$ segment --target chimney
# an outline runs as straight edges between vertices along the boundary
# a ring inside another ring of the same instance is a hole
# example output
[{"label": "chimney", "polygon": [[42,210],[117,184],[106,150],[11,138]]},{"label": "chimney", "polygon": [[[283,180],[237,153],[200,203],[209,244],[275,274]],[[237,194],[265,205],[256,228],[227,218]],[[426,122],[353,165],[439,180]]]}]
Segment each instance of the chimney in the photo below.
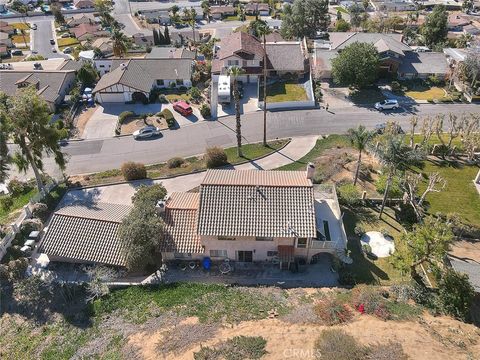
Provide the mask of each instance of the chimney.
[{"label": "chimney", "polygon": [[309,179],[313,181],[313,179],[315,172],[315,167],[313,163],[311,162],[309,162],[307,166],[306,172],[306,176],[308,180]]},{"label": "chimney", "polygon": [[159,201],[158,201],[155,207],[158,214],[161,215],[165,213],[166,203],[166,201],[165,200],[161,200]]}]

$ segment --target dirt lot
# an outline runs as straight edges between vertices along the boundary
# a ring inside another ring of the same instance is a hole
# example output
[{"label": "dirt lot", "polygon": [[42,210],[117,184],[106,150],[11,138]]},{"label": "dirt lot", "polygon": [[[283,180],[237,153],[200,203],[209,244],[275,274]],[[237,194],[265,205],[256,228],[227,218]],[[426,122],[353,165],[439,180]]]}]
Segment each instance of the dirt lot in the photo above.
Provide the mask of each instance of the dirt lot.
[{"label": "dirt lot", "polygon": [[133,132],[142,128],[148,125],[152,125],[161,129],[159,130],[167,130],[168,126],[166,120],[163,118],[155,116],[147,117],[145,122],[142,118],[132,118],[127,121],[122,125],[121,130],[121,134],[124,135],[132,134]]}]

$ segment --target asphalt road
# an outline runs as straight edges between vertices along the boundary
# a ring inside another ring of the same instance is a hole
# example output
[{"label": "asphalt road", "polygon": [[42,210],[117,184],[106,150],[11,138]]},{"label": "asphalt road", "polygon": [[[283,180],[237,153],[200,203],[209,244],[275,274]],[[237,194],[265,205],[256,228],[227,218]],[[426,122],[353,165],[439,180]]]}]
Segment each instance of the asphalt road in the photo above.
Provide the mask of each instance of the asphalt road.
[{"label": "asphalt road", "polygon": [[37,25],[37,30],[31,30],[31,35],[33,38],[33,49],[34,54],[38,54],[43,56],[47,58],[64,58],[68,59],[69,57],[64,54],[52,51],[52,49],[55,45],[50,45],[50,39],[57,41],[53,33],[52,26],[54,20],[48,19],[43,19],[31,18],[29,22]]},{"label": "asphalt road", "polygon": [[[125,161],[135,161],[147,164],[163,162],[175,156],[187,157],[203,153],[206,147],[213,146],[229,147],[236,145],[235,130],[235,119],[233,115],[214,121],[206,121],[174,130],[164,131],[162,137],[149,140],[136,141],[130,136],[72,142],[63,147],[69,159],[66,171],[68,175],[89,173],[117,168]],[[352,107],[339,110],[333,110],[337,113],[327,112],[323,109],[304,110],[277,112],[269,112],[267,122],[269,139],[281,138],[306,135],[321,135],[339,133],[345,133],[348,129],[362,124],[369,128],[373,128],[376,124],[395,119],[404,129],[409,129],[409,120],[412,115],[424,116],[453,112],[459,114],[464,112],[468,113],[480,111],[480,106],[469,104],[457,104],[453,105],[443,104],[423,104],[414,106],[391,113],[382,113],[369,108]],[[261,141],[263,115],[260,111],[242,116],[242,134],[245,143]],[[46,171],[54,175],[59,174],[51,159],[45,158],[45,167]]]}]

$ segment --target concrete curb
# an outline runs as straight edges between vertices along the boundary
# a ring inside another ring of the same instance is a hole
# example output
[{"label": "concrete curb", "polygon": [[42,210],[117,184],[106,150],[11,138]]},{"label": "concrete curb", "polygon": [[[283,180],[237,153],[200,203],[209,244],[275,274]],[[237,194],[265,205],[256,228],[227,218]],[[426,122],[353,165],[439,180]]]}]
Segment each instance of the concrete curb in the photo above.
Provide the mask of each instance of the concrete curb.
[{"label": "concrete curb", "polygon": [[[201,170],[195,170],[191,172],[187,173],[172,175],[163,177],[153,178],[148,178],[139,180],[111,182],[103,184],[82,186],[78,187],[73,187],[68,190],[78,190],[94,188],[125,184],[130,184],[139,183],[147,181],[153,181],[173,179],[178,177],[196,174],[205,172],[209,169],[203,169]],[[276,150],[268,154],[258,157],[254,159],[242,161],[233,165],[226,165],[218,168],[218,169],[227,168],[231,166],[237,166],[254,161],[257,161],[272,155],[282,150],[292,142],[292,138],[286,138],[287,142],[283,146]],[[73,176],[84,176],[93,175],[97,173],[90,173],[88,174],[78,174]],[[144,166],[151,166],[166,163],[164,162],[162,163],[150,164]],[[204,154],[192,155],[195,156],[199,156]],[[283,140],[282,138],[277,140]]]}]

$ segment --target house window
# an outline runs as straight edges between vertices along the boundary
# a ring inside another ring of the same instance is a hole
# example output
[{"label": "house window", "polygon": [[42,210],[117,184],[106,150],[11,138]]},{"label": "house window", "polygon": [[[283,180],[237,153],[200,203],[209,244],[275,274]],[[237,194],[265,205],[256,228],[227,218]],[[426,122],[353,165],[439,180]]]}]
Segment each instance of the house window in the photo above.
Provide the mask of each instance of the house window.
[{"label": "house window", "polygon": [[271,257],[278,256],[278,251],[267,251],[267,257]]},{"label": "house window", "polygon": [[233,241],[237,239],[235,237],[225,236],[218,236],[218,240],[225,241]]},{"label": "house window", "polygon": [[256,237],[256,241],[272,241],[275,239],[272,237]]},{"label": "house window", "polygon": [[227,257],[227,250],[210,250],[210,257]]},{"label": "house window", "polygon": [[253,262],[253,252],[251,251],[237,251],[237,261],[242,262]]},{"label": "house window", "polygon": [[164,86],[164,80],[156,80],[157,87],[158,86]]},{"label": "house window", "polygon": [[184,83],[182,79],[177,79],[176,82],[177,86],[182,86]]},{"label": "house window", "polygon": [[237,60],[228,60],[227,64],[229,65],[227,66],[237,66],[239,65],[239,61]]},{"label": "house window", "polygon": [[104,68],[106,66],[104,65],[99,65],[100,68]]},{"label": "house window", "polygon": [[325,237],[318,229],[316,232],[316,240],[319,241],[325,241]]},{"label": "house window", "polygon": [[307,238],[297,238],[297,248],[306,248],[307,246]]}]

